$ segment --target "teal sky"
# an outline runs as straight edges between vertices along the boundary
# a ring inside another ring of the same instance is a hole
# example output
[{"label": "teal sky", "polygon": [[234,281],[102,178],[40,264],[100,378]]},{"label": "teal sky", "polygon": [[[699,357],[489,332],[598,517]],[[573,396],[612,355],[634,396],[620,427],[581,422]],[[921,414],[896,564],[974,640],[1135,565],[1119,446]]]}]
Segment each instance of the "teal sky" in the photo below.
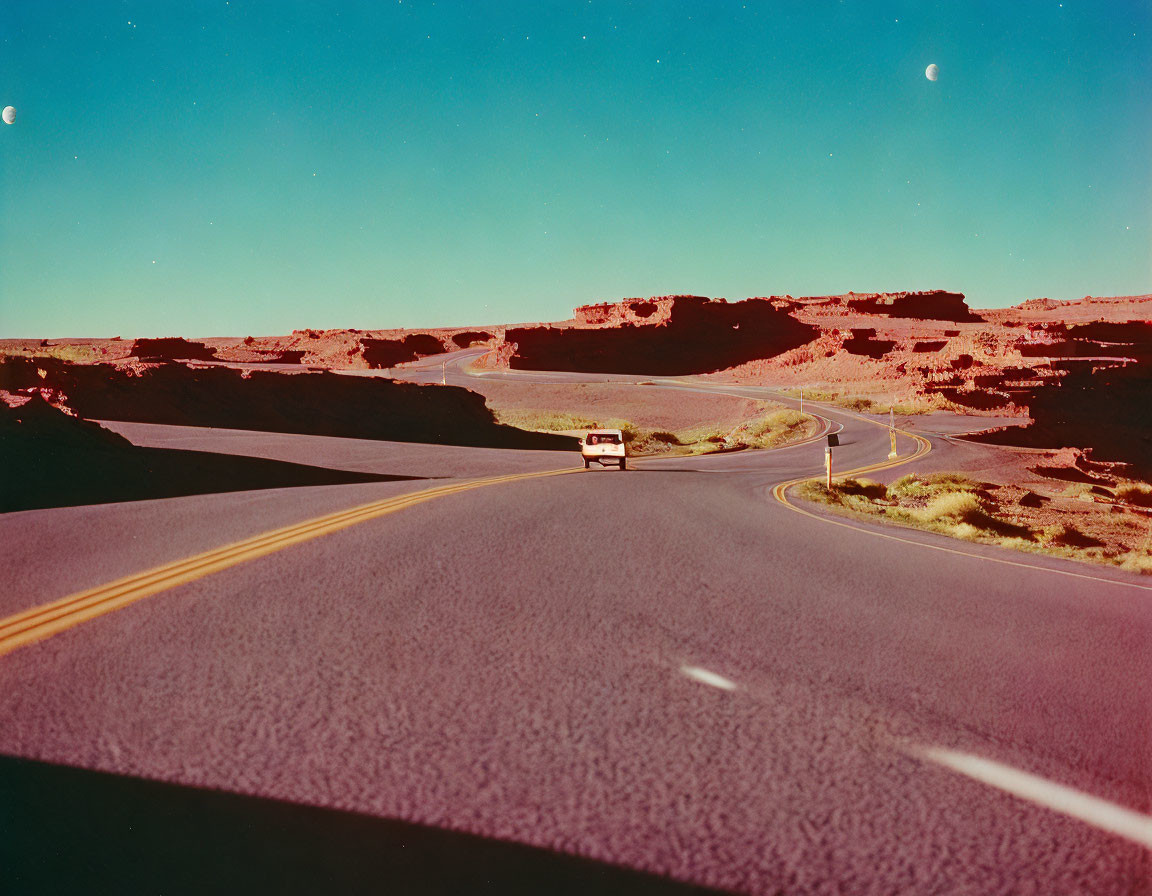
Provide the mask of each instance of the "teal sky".
[{"label": "teal sky", "polygon": [[[0,337],[278,334],[300,327],[439,326],[564,319],[575,305],[632,296],[687,292],[738,299],[753,295],[938,288],[963,291],[977,308],[1013,304],[1026,298],[1152,293],[1152,5],[1145,0],[1078,2],[613,2],[370,0],[364,2],[7,0],[0,4],[0,104],[18,108],[16,124],[0,127]],[[932,61],[941,68],[935,84],[923,76]]]}]

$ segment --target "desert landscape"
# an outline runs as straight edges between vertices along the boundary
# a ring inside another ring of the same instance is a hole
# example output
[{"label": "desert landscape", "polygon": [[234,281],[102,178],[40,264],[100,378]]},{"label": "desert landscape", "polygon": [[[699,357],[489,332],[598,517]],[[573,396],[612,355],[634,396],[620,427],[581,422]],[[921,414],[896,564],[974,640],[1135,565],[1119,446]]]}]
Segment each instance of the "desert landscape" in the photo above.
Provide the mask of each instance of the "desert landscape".
[{"label": "desert landscape", "polygon": [[1152,4],[1089,0],[1036,4],[504,1],[412,0],[299,3],[4,0],[0,17],[0,889],[2,894],[653,896],[1152,895],[1152,116]]},{"label": "desert landscape", "polygon": [[[967,452],[962,463],[908,481],[891,493],[882,482],[839,475],[828,485],[810,481],[799,494],[832,509],[1022,550],[1152,572],[1152,404],[1152,296],[1086,297],[1079,301],[1029,300],[1011,308],[973,311],[959,293],[936,291],[806,297],[773,296],[733,302],[696,296],[667,296],[584,305],[563,322],[426,330],[297,330],[285,337],[0,340],[0,394],[5,407],[4,463],[28,474],[4,486],[3,510],[43,506],[85,493],[73,481],[118,482],[131,448],[92,420],[156,423],[460,445],[575,450],[578,438],[597,427],[621,428],[636,457],[677,456],[783,447],[811,440],[822,431],[816,418],[779,399],[806,397],[809,410],[828,404],[912,431],[931,431],[937,419],[965,418]],[[455,364],[462,354],[472,375],[466,386],[407,382],[412,373]],[[607,375],[605,382],[531,382],[500,375],[520,371]],[[645,376],[700,384],[697,393],[670,393]],[[149,493],[145,474],[122,485],[122,495]],[[756,398],[723,392],[723,384],[762,389]]]}]

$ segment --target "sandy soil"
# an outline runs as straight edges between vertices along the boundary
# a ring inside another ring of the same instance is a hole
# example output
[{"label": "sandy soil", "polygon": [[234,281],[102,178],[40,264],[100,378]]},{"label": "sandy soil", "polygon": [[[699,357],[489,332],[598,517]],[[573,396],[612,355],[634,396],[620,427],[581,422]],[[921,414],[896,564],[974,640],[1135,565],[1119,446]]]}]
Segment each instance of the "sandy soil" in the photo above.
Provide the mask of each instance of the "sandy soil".
[{"label": "sandy soil", "polygon": [[624,419],[640,428],[675,432],[706,425],[729,430],[747,419],[763,413],[767,403],[733,396],[711,395],[655,387],[602,384],[552,385],[497,381],[478,378],[471,389],[483,395],[489,407],[498,413],[503,410],[556,411],[595,419]]}]

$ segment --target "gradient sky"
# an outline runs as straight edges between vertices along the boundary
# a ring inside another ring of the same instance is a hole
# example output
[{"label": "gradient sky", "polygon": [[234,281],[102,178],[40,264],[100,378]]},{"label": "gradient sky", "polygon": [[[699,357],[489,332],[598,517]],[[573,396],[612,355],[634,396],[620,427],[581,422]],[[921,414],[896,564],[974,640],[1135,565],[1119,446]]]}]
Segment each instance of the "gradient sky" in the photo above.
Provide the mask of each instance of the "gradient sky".
[{"label": "gradient sky", "polygon": [[[367,0],[363,2],[6,0],[0,5],[0,104],[18,107],[17,122],[0,128],[0,337],[279,334],[295,328],[465,325],[567,318],[576,304],[635,296],[686,292],[738,299],[753,295],[938,288],[963,291],[977,308],[1013,304],[1029,297],[1152,293],[1152,2],[1095,2],[687,2]],[[923,75],[931,61],[941,68],[935,84]]]}]

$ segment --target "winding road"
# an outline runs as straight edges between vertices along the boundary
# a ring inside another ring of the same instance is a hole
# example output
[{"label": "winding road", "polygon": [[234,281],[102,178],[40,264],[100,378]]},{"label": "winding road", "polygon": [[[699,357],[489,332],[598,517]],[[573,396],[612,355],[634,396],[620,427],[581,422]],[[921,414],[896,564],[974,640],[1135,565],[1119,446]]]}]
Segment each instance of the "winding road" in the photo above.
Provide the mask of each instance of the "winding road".
[{"label": "winding road", "polygon": [[[749,893],[1152,893],[1152,587],[1138,576],[836,518],[790,499],[781,484],[821,471],[825,440],[773,451],[634,461],[629,471],[580,469],[575,455],[113,423],[105,424],[139,444],[243,454],[414,479],[28,511],[0,516],[0,755],[0,865],[16,892],[59,892],[111,881],[111,891],[428,892],[679,892],[698,887]],[[877,422],[824,405],[814,410],[839,437],[838,471],[886,464],[890,436]],[[613,381],[768,398],[766,390],[681,379],[492,371],[529,382]],[[925,457],[945,467],[962,420],[900,436],[901,474]],[[404,368],[404,378],[469,386],[474,350]]]}]

